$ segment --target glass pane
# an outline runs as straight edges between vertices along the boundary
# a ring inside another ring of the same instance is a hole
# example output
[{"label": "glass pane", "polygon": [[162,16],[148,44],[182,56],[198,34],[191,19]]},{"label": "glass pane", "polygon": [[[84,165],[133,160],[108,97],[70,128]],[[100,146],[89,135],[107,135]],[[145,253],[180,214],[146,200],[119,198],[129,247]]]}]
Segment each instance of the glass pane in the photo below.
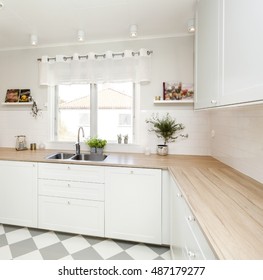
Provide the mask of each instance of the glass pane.
[{"label": "glass pane", "polygon": [[107,84],[99,84],[98,87],[98,136],[105,139],[109,142],[117,143],[117,135],[122,135],[122,144],[124,140],[124,136],[128,135],[128,143],[132,143],[133,141],[133,83],[109,83]]},{"label": "glass pane", "polygon": [[81,125],[84,129],[85,133],[85,137],[89,137],[90,133],[90,85],[62,85],[58,86],[57,95],[57,137],[56,141],[77,141],[77,135],[78,129]]}]

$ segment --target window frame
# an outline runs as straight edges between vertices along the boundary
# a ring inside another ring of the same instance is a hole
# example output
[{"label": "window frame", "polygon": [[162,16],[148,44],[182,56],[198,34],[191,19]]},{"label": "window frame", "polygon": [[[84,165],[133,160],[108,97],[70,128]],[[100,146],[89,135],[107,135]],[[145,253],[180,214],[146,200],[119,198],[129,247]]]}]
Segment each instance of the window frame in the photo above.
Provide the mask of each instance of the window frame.
[{"label": "window frame", "polygon": [[[58,99],[58,86],[49,86],[48,93],[48,100],[49,122],[49,136],[50,142],[57,143],[74,143],[74,141],[60,141],[57,139],[58,127],[58,121],[57,123],[58,115],[57,105]],[[133,92],[132,96],[133,98],[132,111],[132,124],[133,142],[129,145],[137,145],[139,137],[139,104],[140,100],[139,96],[140,90],[140,85],[136,83],[132,83],[133,88]],[[98,126],[98,107],[97,88],[97,84],[90,84],[90,136],[92,137],[97,136]],[[107,144],[117,144],[117,138],[115,142],[110,142]],[[77,130],[76,133],[77,136]]]}]

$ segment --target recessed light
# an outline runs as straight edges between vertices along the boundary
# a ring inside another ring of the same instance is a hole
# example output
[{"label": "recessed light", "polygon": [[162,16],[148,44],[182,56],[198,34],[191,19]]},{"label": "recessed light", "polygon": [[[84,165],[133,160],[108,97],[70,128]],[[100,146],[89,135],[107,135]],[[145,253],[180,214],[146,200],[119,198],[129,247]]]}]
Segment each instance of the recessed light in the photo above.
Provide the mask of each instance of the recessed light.
[{"label": "recessed light", "polygon": [[0,10],[4,8],[4,5],[1,1],[0,4]]}]

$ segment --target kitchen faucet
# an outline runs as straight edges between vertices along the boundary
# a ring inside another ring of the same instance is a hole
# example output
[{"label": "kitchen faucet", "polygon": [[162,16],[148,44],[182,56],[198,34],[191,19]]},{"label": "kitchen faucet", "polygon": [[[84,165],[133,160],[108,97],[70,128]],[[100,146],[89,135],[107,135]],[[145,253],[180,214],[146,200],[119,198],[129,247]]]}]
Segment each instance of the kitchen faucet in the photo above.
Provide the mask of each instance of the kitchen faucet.
[{"label": "kitchen faucet", "polygon": [[82,135],[84,138],[84,131],[83,127],[79,127],[78,132],[77,142],[75,143],[76,149],[76,154],[79,155],[80,153],[80,130],[82,130]]}]

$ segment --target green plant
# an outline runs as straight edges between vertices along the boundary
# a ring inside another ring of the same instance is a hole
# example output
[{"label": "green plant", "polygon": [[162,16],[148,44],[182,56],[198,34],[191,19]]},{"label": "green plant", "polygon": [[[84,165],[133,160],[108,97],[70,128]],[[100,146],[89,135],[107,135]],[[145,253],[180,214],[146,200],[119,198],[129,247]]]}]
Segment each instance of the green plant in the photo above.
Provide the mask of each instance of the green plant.
[{"label": "green plant", "polygon": [[157,133],[156,134],[158,138],[162,138],[164,141],[164,145],[165,145],[169,142],[173,142],[179,137],[188,137],[188,134],[184,135],[183,134],[177,135],[175,134],[178,132],[184,129],[185,128],[183,124],[181,123],[176,123],[176,120],[174,119],[168,113],[164,116],[160,118],[158,114],[153,114],[151,118],[150,119],[146,119],[146,123],[148,123],[152,125],[152,127],[148,130],[151,132]]},{"label": "green plant", "polygon": [[88,140],[84,142],[86,143],[85,144],[89,146],[91,148],[104,148],[106,146],[107,142],[107,140],[98,138],[97,137],[93,137]]}]

